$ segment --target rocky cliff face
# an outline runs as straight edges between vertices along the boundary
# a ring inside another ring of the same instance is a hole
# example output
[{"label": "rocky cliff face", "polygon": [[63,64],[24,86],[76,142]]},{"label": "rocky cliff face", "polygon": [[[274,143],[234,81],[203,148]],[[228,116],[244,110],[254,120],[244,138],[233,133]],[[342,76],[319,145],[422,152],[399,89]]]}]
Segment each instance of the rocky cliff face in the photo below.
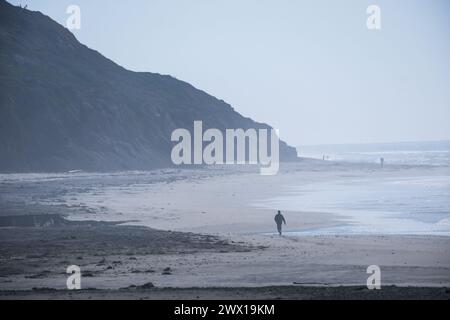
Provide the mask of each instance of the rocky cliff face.
[{"label": "rocky cliff face", "polygon": [[[226,103],[184,82],[171,77],[158,74],[130,72],[78,42],[72,33],[43,14],[22,9],[0,0],[0,172],[63,171],[78,169],[90,171],[104,171],[150,169],[171,166],[170,154],[174,143],[170,141],[172,131],[177,128],[192,128],[194,120],[203,120],[205,128],[270,128],[265,124],[261,124],[242,116]],[[296,151],[282,142],[280,146],[280,156],[282,160],[296,160]]]}]

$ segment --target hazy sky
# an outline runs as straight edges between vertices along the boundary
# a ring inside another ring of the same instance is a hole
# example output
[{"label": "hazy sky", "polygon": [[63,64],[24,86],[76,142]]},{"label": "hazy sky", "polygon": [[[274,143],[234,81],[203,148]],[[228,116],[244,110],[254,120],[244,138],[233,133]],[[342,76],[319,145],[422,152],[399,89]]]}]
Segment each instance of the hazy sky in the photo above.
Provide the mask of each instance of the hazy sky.
[{"label": "hazy sky", "polygon": [[[67,20],[66,8],[73,3],[80,6],[82,15],[81,30],[73,32],[80,41],[128,69],[169,74],[230,103],[237,111],[258,121],[266,122],[280,129],[281,137],[292,145],[450,139],[450,0],[438,0],[307,0],[136,0],[122,1],[100,0],[13,0],[14,4],[28,4],[29,9],[41,11],[62,24]],[[382,30],[371,31],[366,28],[367,7],[373,3],[381,7]]]}]

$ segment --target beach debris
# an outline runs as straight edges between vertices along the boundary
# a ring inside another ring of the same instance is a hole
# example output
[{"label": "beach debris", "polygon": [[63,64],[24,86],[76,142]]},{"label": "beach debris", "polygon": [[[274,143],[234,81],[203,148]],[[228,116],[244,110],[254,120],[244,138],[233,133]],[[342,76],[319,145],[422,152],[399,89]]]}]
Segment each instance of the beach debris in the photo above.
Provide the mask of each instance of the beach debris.
[{"label": "beach debris", "polygon": [[134,285],[131,285],[127,288],[125,289],[132,289],[143,290],[155,288],[154,284],[151,282],[147,282],[149,283],[146,283],[142,285],[138,286]]},{"label": "beach debris", "polygon": [[142,270],[134,269],[130,272],[133,273],[153,273],[156,271],[152,269]]},{"label": "beach debris", "polygon": [[25,276],[26,279],[38,279],[47,278],[51,272],[47,270],[46,270],[42,272],[37,274]]},{"label": "beach debris", "polygon": [[163,270],[162,275],[171,275],[172,273],[172,269],[169,267],[168,267]]},{"label": "beach debris", "polygon": [[137,287],[140,289],[148,289],[153,288],[155,287],[153,283],[151,282],[149,282],[145,284]]}]

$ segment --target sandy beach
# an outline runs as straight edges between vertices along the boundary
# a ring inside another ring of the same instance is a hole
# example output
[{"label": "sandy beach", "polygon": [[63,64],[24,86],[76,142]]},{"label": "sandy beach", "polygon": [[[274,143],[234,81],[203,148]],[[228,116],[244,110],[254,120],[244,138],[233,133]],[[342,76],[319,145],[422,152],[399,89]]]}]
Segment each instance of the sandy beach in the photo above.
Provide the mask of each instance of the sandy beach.
[{"label": "sandy beach", "polygon": [[[298,164],[286,164],[277,176],[262,177],[253,169],[231,170],[219,168],[192,170],[174,170],[112,174],[44,175],[1,175],[0,258],[0,298],[106,298],[184,299],[209,298],[336,298],[348,296],[354,298],[449,298],[445,287],[450,287],[450,238],[444,235],[392,234],[326,234],[319,231],[353,224],[352,217],[334,212],[302,211],[282,211],[288,221],[287,236],[280,237],[274,234],[273,210],[264,205],[264,201],[292,193],[292,185],[309,188],[312,184],[333,181],[343,182],[376,178],[442,177],[449,174],[449,167],[427,167],[397,166],[381,170],[375,165],[359,165],[306,160]],[[374,296],[365,288],[368,275],[366,271],[369,265],[379,265],[382,272],[382,286],[388,288]],[[77,264],[82,269],[82,288],[91,290],[74,293],[66,290],[66,267]],[[25,227],[20,219],[10,217],[30,214],[40,226]],[[64,219],[40,220],[44,214],[64,214]]]},{"label": "sandy beach", "polygon": [[[305,300],[339,299],[343,300],[450,299],[450,50],[449,1],[269,1],[42,1],[0,0],[0,300],[121,300],[177,300],[145,306],[151,317],[158,311],[170,312],[171,318],[222,317],[220,310],[206,310],[207,302],[195,301],[190,308],[183,300]],[[283,318],[292,309],[260,310],[265,304],[242,303],[226,315]],[[299,316],[303,310],[296,301],[290,305]],[[162,310],[165,303],[181,305]]]}]

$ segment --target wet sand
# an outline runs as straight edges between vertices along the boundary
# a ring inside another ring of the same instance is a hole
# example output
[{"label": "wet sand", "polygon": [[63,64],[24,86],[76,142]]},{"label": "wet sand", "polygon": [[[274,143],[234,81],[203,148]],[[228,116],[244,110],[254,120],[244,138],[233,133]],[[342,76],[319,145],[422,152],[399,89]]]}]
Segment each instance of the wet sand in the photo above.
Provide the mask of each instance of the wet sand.
[{"label": "wet sand", "polygon": [[[381,171],[372,166],[320,165],[306,163],[295,167],[288,167],[279,175],[269,179],[247,172],[232,173],[202,170],[194,173],[177,170],[163,173],[144,173],[92,176],[51,176],[44,179],[27,176],[1,181],[0,217],[32,214],[39,216],[46,213],[67,215],[71,222],[54,218],[50,224],[37,219],[33,227],[16,225],[0,227],[0,299],[19,298],[102,298],[106,299],[129,298],[162,299],[171,298],[190,299],[203,298],[305,298],[448,298],[446,288],[450,286],[450,237],[440,236],[368,235],[296,236],[282,237],[271,235],[274,227],[272,211],[248,205],[259,199],[276,195],[282,187],[294,183],[346,178],[364,175],[386,175],[413,176],[425,173],[440,175],[449,168],[398,168]],[[323,212],[288,212],[288,230],[307,230],[346,223],[345,217]],[[368,275],[367,266],[380,265],[384,290],[375,293],[363,291]],[[79,265],[82,271],[82,289],[92,289],[76,293],[65,290],[68,265]],[[138,289],[145,284],[155,288]],[[123,225],[123,220],[134,220]],[[116,221],[107,224],[104,220]]]},{"label": "wet sand", "polygon": [[[444,289],[383,289],[393,285],[404,287],[441,288],[450,287],[450,240],[445,237],[419,237],[391,236],[349,237],[345,236],[323,237],[273,237],[248,235],[230,238],[186,233],[153,230],[145,227],[123,226],[106,223],[87,222],[82,225],[76,225],[30,228],[1,228],[0,299],[17,298],[55,299],[78,298],[103,298],[107,299],[132,298],[160,299],[171,298],[194,299],[198,297],[220,298],[285,298],[387,298],[391,297],[406,298],[447,297]],[[372,294],[360,288],[366,284],[366,267],[372,264],[378,264],[382,271],[382,293]],[[91,290],[75,293],[66,290],[66,268],[70,265],[79,265],[82,275],[82,288]],[[259,293],[257,287],[277,287],[272,290],[264,289]],[[145,290],[139,290],[141,286],[150,286]],[[328,288],[345,285],[338,289]]]},{"label": "wet sand", "polygon": [[394,287],[396,286],[386,287],[381,290],[369,290],[365,287],[321,287],[286,286],[282,287],[232,288],[165,288],[161,289],[155,288],[129,288],[117,290],[84,290],[73,292],[44,289],[30,291],[0,292],[0,299],[7,300],[86,300],[92,299],[109,300],[222,300],[350,300],[394,300],[398,299],[405,300],[450,300],[450,289],[440,288]]}]

